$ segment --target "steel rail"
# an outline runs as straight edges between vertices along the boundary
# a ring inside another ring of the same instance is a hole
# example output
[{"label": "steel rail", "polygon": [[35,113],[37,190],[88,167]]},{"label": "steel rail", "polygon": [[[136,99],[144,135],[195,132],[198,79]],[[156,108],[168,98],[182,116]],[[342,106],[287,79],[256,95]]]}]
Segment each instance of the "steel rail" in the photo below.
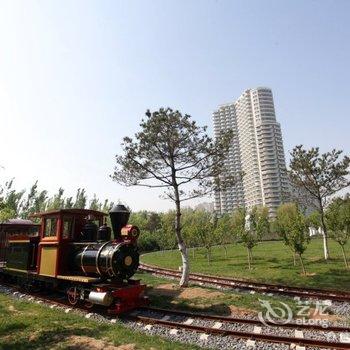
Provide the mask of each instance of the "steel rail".
[{"label": "steel rail", "polygon": [[[327,299],[342,302],[350,302],[350,293],[342,292],[331,290],[324,290],[308,288],[292,287],[283,285],[260,283],[234,279],[232,278],[219,277],[208,275],[195,273],[191,273],[189,279],[194,282],[211,284],[223,287],[234,288],[241,288],[241,289],[275,293],[287,295],[292,295],[302,297],[308,297],[322,299]],[[175,270],[162,268],[141,263],[139,267],[139,270],[177,278],[180,278],[181,273]]]},{"label": "steel rail", "polygon": [[[203,314],[195,312],[195,313],[187,311],[170,309],[166,309],[153,307],[144,306],[137,309],[148,311],[177,315],[180,316],[194,317],[203,319],[223,322],[228,323],[241,323],[254,325],[261,326],[265,326],[260,320],[249,318],[250,319],[225,316]],[[313,325],[309,324],[299,324],[295,322],[291,323],[283,324],[279,324],[267,321],[265,321],[266,325],[273,327],[278,327],[308,330],[317,330],[327,332],[327,331],[340,332],[350,332],[350,327],[332,326],[323,327],[322,325],[318,324]]]},{"label": "steel rail", "polygon": [[218,328],[213,328],[202,326],[192,325],[149,317],[139,316],[123,316],[126,318],[137,322],[138,321],[149,324],[155,324],[168,327],[182,329],[209,334],[213,334],[223,336],[231,336],[246,339],[250,339],[281,344],[281,343],[288,344],[296,344],[304,346],[312,346],[321,348],[345,350],[346,349],[350,349],[350,344],[311,339],[307,338],[303,338],[282,336],[266,334],[245,332],[232,330],[226,330]]}]

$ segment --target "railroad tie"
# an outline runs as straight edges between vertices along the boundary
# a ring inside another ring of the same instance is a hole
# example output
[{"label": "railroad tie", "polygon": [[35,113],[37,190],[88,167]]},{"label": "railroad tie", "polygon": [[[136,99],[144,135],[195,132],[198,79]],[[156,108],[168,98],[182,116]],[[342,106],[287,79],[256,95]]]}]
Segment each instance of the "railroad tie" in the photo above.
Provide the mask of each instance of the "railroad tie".
[{"label": "railroad tie", "polygon": [[73,310],[71,308],[67,308],[66,310],[65,308],[65,313],[68,313]]},{"label": "railroad tie", "polygon": [[211,327],[214,329],[220,329],[221,328],[223,324],[220,322],[215,322],[215,324]]},{"label": "railroad tie", "polygon": [[246,342],[246,346],[248,347],[252,347],[255,348],[256,344],[255,340],[248,339]]},{"label": "railroad tie", "polygon": [[350,333],[348,332],[344,333],[340,333],[340,342],[343,343],[350,343]]},{"label": "railroad tie", "polygon": [[163,316],[161,320],[164,321],[168,321],[170,319],[170,315],[166,315],[164,316]]},{"label": "railroad tie", "polygon": [[194,319],[190,318],[187,319],[187,320],[182,323],[186,325],[191,325],[194,321]]},{"label": "railroad tie", "polygon": [[253,333],[257,334],[261,334],[262,331],[262,327],[258,326],[254,326]]},{"label": "railroad tie", "polygon": [[147,324],[144,328],[146,330],[151,330],[153,326],[151,324]]},{"label": "railroad tie", "polygon": [[209,334],[203,333],[201,335],[200,333],[199,339],[203,341],[207,341],[209,337]]},{"label": "railroad tie", "polygon": [[109,321],[113,324],[117,322],[117,320],[116,319],[112,319]]},{"label": "railroad tie", "polygon": [[89,319],[89,317],[90,319],[92,315],[93,317],[93,313],[89,313],[85,315],[85,318]]},{"label": "railroad tie", "polygon": [[304,336],[303,332],[299,330],[295,330],[295,338],[304,338]]},{"label": "railroad tie", "polygon": [[172,335],[177,335],[179,331],[177,331],[179,330],[174,328],[170,330],[169,334]]},{"label": "railroad tie", "polygon": [[307,349],[303,346],[301,346],[293,343],[291,344],[290,345],[290,349],[293,350],[303,350]]}]

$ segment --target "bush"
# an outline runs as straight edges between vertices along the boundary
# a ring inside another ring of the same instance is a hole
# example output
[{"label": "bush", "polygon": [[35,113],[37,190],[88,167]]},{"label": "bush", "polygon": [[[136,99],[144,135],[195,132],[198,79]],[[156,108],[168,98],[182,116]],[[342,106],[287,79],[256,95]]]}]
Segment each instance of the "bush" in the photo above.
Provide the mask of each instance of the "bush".
[{"label": "bush", "polygon": [[151,251],[160,250],[160,247],[158,243],[158,239],[157,239],[156,235],[148,231],[142,231],[138,240],[138,245],[140,252],[149,252]]}]

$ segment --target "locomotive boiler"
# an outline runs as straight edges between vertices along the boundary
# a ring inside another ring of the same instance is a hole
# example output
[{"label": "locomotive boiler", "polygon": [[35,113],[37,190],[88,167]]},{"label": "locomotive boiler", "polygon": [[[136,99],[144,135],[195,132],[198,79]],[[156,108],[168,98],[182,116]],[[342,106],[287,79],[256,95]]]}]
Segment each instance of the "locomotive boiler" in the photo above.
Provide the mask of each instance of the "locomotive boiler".
[{"label": "locomotive boiler", "polygon": [[123,205],[117,205],[110,211],[109,216],[112,229],[107,225],[106,214],[98,211],[81,209],[65,209],[36,214],[32,217],[40,219],[40,224],[35,224],[31,221],[16,219],[0,225],[0,274],[5,278],[9,278],[23,285],[61,290],[66,292],[69,303],[75,305],[80,302],[90,307],[96,304],[107,306],[110,313],[119,313],[144,304],[148,301],[143,295],[145,287],[140,281],[131,279],[137,270],[139,263],[139,255],[137,247],[137,240],[140,232],[136,226],[128,225],[130,213]]},{"label": "locomotive boiler", "polygon": [[[88,276],[98,276],[102,278],[117,278],[122,280],[131,278],[137,270],[139,263],[139,255],[136,244],[136,240],[139,235],[139,231],[137,227],[133,226],[126,227],[130,214],[123,205],[118,205],[111,210],[109,214],[114,236],[112,241],[110,241],[111,229],[106,225],[99,227],[91,221],[86,223],[81,234],[81,240],[84,242],[78,242],[73,244],[77,249],[73,254],[73,261],[72,266],[77,270]],[[129,238],[128,240],[123,240],[123,234]]]}]

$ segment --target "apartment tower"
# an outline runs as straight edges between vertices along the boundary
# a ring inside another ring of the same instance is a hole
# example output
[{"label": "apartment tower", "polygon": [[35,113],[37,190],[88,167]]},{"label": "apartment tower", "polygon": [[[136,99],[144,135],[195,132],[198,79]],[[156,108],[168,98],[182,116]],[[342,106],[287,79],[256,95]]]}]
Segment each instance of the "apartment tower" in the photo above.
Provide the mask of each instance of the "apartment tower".
[{"label": "apartment tower", "polygon": [[220,213],[231,212],[237,207],[244,206],[249,210],[255,205],[268,207],[271,218],[275,216],[277,207],[287,198],[289,189],[280,124],[276,120],[272,91],[268,88],[260,87],[253,89],[246,90],[235,102],[219,106],[218,110],[213,113],[214,133],[217,138],[223,130],[233,129],[235,136],[227,156],[225,165],[227,169],[226,173],[234,176],[237,180],[234,186],[215,193],[215,210]]}]

